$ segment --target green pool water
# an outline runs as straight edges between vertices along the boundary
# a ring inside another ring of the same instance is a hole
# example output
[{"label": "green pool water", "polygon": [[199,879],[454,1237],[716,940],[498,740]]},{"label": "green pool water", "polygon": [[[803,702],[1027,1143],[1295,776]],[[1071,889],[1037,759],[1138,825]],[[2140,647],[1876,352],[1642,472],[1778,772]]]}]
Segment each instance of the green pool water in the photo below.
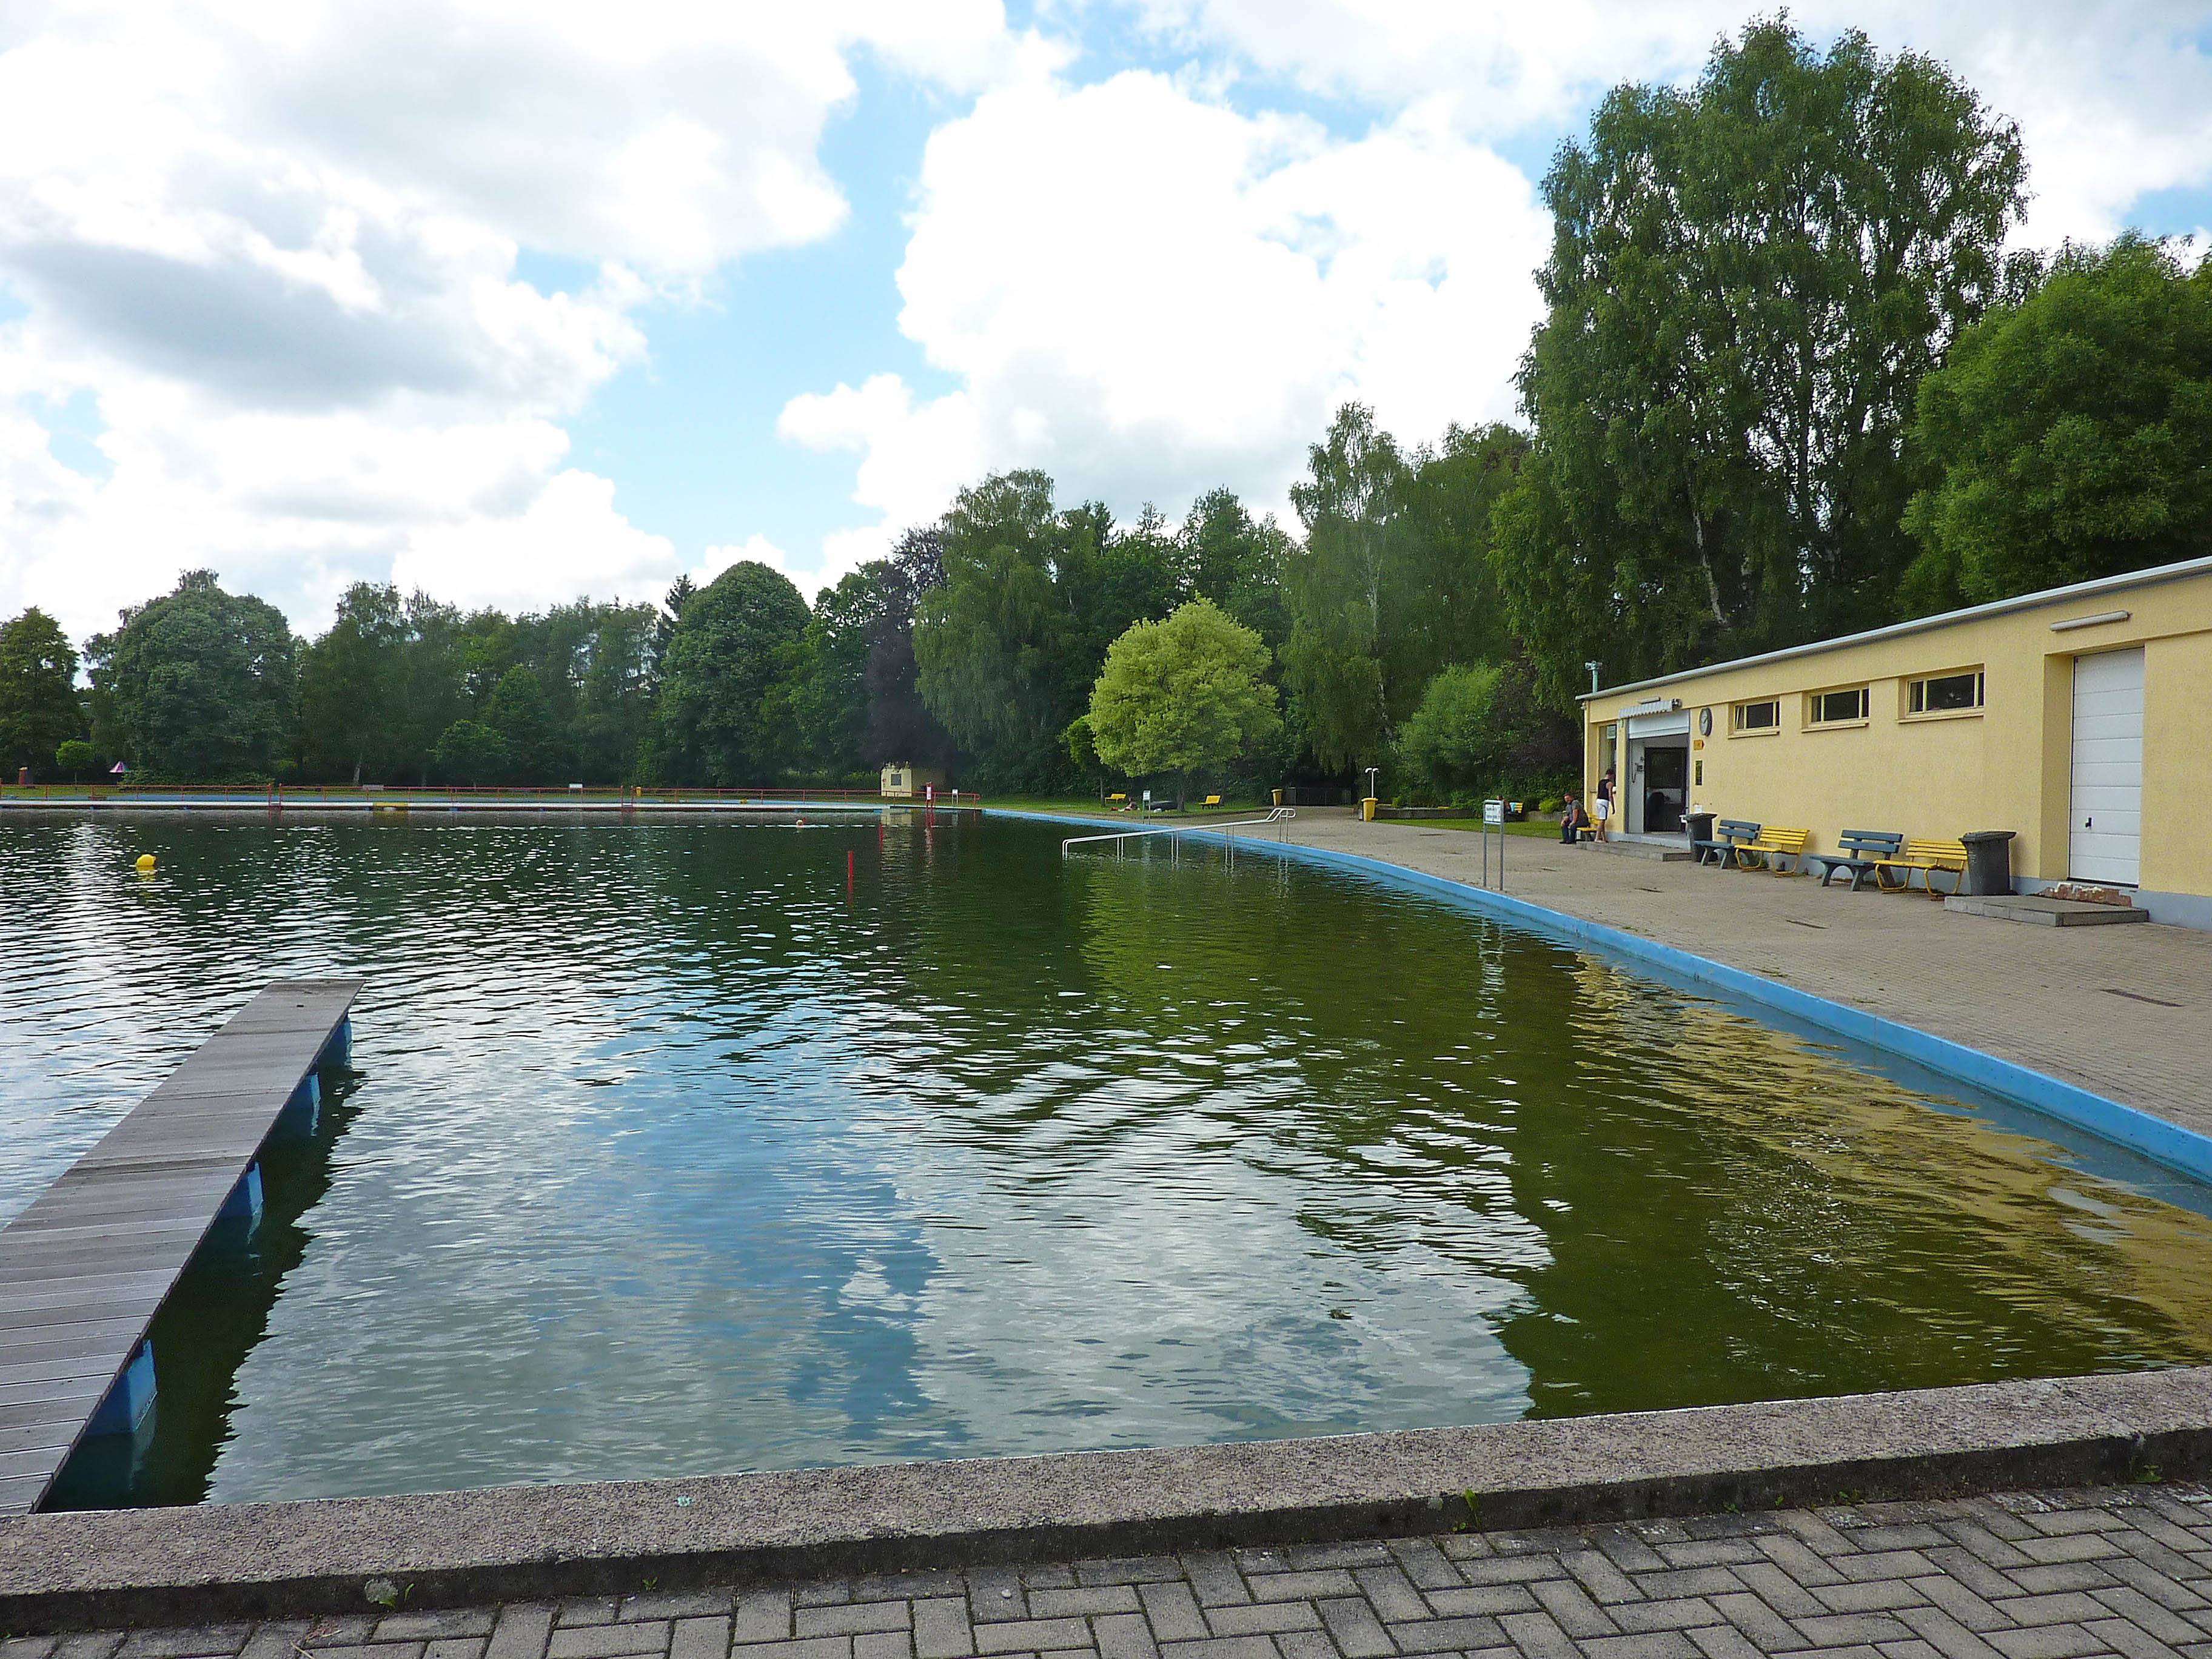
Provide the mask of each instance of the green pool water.
[{"label": "green pool water", "polygon": [[2035,1118],[1425,896],[1266,855],[1063,859],[1054,826],[909,816],[842,825],[59,819],[1,823],[0,1219],[14,1213],[269,978],[359,974],[354,1078],[313,1139],[271,1146],[262,1226],[215,1238],[155,1328],[161,1400],[149,1435],[81,1452],[59,1497],[66,1504],[261,1498],[1200,1442],[1509,1419],[2191,1363],[2212,1358],[2212,1234],[2205,1189]]}]

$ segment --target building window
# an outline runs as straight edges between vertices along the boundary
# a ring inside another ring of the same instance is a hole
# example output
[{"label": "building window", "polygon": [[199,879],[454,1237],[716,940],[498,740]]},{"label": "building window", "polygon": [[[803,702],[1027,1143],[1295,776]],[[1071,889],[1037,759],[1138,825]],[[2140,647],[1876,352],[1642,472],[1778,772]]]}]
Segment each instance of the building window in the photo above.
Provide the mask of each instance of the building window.
[{"label": "building window", "polygon": [[1984,676],[1983,671],[1976,670],[1911,681],[1908,691],[1908,712],[1912,714],[1965,712],[1982,709],[1984,700]]},{"label": "building window", "polygon": [[1735,705],[1733,708],[1733,729],[1738,732],[1771,732],[1778,729],[1780,704],[1778,698]]},{"label": "building window", "polygon": [[1808,723],[1814,725],[1833,725],[1863,722],[1869,718],[1869,696],[1868,687],[1813,694],[1808,699]]}]

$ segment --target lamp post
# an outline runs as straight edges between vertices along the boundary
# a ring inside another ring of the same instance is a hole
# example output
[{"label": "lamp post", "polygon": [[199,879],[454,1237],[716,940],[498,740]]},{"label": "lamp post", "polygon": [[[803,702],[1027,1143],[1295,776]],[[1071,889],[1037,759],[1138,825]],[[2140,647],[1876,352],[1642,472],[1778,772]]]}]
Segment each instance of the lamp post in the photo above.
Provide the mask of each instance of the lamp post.
[{"label": "lamp post", "polygon": [[1599,672],[1602,664],[1598,660],[1587,660],[1583,665],[1589,670],[1591,677],[1590,692],[1594,695],[1599,690]]}]

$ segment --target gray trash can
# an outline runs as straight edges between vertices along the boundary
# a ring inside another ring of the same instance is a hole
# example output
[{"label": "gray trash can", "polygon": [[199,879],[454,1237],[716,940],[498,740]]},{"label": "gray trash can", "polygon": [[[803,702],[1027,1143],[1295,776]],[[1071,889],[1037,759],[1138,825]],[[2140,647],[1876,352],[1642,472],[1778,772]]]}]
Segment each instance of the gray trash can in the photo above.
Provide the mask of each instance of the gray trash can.
[{"label": "gray trash can", "polygon": [[1966,833],[1960,837],[1966,850],[1967,860],[1963,891],[1970,896],[2008,896],[2014,892],[2009,860],[2009,844],[2016,832],[1990,830]]},{"label": "gray trash can", "polygon": [[1717,817],[1716,812],[1697,811],[1686,815],[1685,824],[1692,842],[1711,842],[1713,838],[1713,829]]}]

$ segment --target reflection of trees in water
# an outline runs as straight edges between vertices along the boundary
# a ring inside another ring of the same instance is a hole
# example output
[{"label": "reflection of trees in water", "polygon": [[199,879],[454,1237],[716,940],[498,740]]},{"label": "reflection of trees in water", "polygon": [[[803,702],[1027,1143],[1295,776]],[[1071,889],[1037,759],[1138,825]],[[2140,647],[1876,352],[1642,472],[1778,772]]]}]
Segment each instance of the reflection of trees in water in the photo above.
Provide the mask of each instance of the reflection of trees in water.
[{"label": "reflection of trees in water", "polygon": [[1552,1263],[1528,1280],[1532,1302],[1503,1331],[1509,1348],[1533,1370],[1538,1411],[1553,1414],[1876,1388],[1910,1387],[2200,1359],[2212,1354],[2212,1230],[2198,1217],[2045,1161],[2054,1150],[1929,1108],[1901,1086],[1727,1011],[1584,960],[1574,973],[1571,1034],[1577,1059],[1554,1109],[1524,1115],[1513,1146],[1516,1188],[1528,1214],[1556,1211]]},{"label": "reflection of trees in water", "polygon": [[283,1280],[304,1258],[309,1237],[301,1220],[331,1188],[332,1148],[358,1109],[348,1103],[357,1079],[333,1073],[313,1135],[278,1133],[261,1151],[265,1210],[252,1229],[237,1221],[218,1222],[154,1320],[149,1334],[156,1356],[158,1386],[155,1411],[136,1435],[103,1435],[84,1440],[65,1465],[46,1507],[52,1510],[194,1504],[205,1498],[218,1449],[230,1436],[236,1370],[264,1335]]},{"label": "reflection of trees in water", "polygon": [[1493,951],[1498,937],[1484,926],[1249,854],[1230,872],[1218,856],[1191,860],[1183,863],[1094,860],[1071,866],[1069,879],[1082,895],[1081,950],[1095,983],[1137,1029],[1151,1030],[1152,1084],[1214,1125],[1214,1147],[1298,1187],[1299,1221],[1310,1233],[1381,1271],[1436,1272],[1444,1266],[1485,1278],[1541,1260],[1541,1237],[1516,1212],[1502,1169],[1501,1128],[1479,1060],[1486,994],[1465,966]]},{"label": "reflection of trees in water", "polygon": [[[1202,1409],[1257,1433],[1304,1410],[1295,1385],[1341,1377],[1352,1412],[1450,1410],[1454,1378],[1482,1373],[1486,1410],[1517,1410],[1520,1366],[1539,1413],[1656,1406],[2200,1358],[2212,1318],[2212,1247],[2199,1218],[2040,1160],[2039,1145],[1940,1113],[1807,1042],[1483,920],[1250,852],[1060,860],[1055,828],[915,815],[800,830],[720,824],[130,825],[162,861],[154,887],[123,879],[119,826],[38,832],[54,896],[28,897],[30,950],[51,922],[117,1003],[143,996],[167,1023],[281,971],[366,971],[365,1025],[391,1033],[425,1010],[405,1112],[462,1114],[529,1137],[494,1160],[514,1170],[605,1142],[616,1104],[702,1156],[692,1203],[726,1207],[731,1146],[756,1142],[739,1212],[713,1223],[726,1269],[661,1288],[668,1352],[706,1352],[710,1324],[777,1334],[739,1346],[779,1356],[762,1435],[845,1437],[850,1455],[944,1450],[1006,1393],[1004,1376],[974,1371],[953,1406],[938,1393],[948,1332],[979,1351],[1014,1290],[1004,1257],[1031,1228],[1023,1306],[1068,1324],[1154,1331],[1167,1304],[1216,1341],[1207,1319],[1251,1321],[1276,1393],[1228,1346],[1208,1351],[1222,1380]],[[235,1359],[210,1388],[177,1490],[204,1480]],[[225,1352],[252,1346],[269,1307],[246,1297]],[[500,1091],[486,1079],[521,1052],[539,1084]],[[806,1247],[779,1267],[777,1218],[798,1218]],[[1121,1276],[1111,1317],[1094,1273],[1102,1261]],[[1040,1378],[1085,1358],[1037,1348]],[[554,1346],[541,1370],[574,1370],[575,1349]],[[544,1223],[514,1215],[514,1248]]]}]

